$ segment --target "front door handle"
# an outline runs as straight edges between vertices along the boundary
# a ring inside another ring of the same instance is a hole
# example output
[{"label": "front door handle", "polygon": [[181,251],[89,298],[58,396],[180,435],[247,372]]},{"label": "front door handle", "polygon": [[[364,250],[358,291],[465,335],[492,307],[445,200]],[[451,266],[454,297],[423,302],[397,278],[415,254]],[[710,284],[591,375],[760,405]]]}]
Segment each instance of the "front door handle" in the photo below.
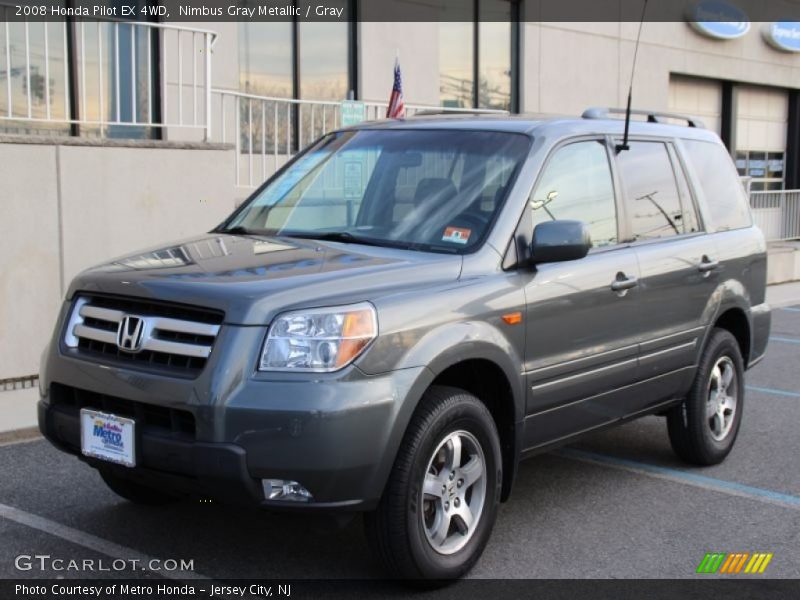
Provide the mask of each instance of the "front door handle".
[{"label": "front door handle", "polygon": [[628,276],[621,272],[617,274],[616,278],[611,285],[611,289],[615,292],[624,292],[637,286],[638,284],[638,279],[634,276]]},{"label": "front door handle", "polygon": [[698,266],[698,270],[702,273],[708,273],[718,268],[719,264],[718,260],[711,260],[707,255],[703,255],[700,263]]}]

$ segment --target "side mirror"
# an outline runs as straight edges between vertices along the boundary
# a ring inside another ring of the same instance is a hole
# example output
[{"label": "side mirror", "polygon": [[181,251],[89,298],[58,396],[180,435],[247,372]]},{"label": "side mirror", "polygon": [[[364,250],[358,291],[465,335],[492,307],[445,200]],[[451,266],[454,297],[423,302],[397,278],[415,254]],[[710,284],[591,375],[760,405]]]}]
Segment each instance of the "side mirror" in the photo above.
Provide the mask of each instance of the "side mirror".
[{"label": "side mirror", "polygon": [[576,260],[585,257],[591,248],[591,239],[587,227],[582,221],[566,220],[556,220],[538,224],[534,229],[531,247],[531,264]]}]

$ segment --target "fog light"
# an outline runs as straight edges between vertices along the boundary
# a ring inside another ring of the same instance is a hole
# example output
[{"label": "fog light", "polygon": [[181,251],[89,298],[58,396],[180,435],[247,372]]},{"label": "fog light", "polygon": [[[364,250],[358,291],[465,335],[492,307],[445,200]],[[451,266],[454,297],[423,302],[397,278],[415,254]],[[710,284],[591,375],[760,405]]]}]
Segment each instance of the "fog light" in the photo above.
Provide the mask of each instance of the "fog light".
[{"label": "fog light", "polygon": [[263,479],[262,482],[265,498],[269,500],[280,500],[305,502],[312,501],[313,497],[309,491],[295,481],[274,479]]}]

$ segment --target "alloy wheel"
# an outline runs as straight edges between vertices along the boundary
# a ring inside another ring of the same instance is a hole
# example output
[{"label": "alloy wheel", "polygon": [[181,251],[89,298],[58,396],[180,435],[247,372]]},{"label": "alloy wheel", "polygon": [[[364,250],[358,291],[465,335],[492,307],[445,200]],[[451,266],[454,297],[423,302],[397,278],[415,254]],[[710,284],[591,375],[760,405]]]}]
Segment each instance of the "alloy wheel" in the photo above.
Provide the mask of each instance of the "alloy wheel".
[{"label": "alloy wheel", "polygon": [[435,551],[444,555],[451,555],[463,548],[473,536],[482,515],[486,497],[486,463],[483,450],[475,436],[466,431],[456,431],[447,435],[436,448],[430,459],[425,473],[422,494],[422,525],[428,542]]},{"label": "alloy wheel", "polygon": [[722,356],[716,361],[710,375],[708,387],[708,397],[706,407],[706,417],[713,439],[721,442],[730,432],[734,422],[738,395],[738,384],[735,366],[730,357]]}]

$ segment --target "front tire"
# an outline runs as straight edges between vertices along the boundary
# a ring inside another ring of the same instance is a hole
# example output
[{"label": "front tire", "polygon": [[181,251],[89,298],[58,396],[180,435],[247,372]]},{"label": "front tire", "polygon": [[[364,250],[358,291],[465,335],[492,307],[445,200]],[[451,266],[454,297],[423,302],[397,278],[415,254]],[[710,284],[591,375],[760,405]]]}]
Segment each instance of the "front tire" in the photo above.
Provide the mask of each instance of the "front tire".
[{"label": "front tire", "polygon": [[502,462],[499,438],[493,418],[484,404],[472,394],[458,388],[433,386],[425,393],[403,439],[392,473],[377,510],[364,516],[367,534],[373,548],[393,575],[408,579],[450,580],[466,574],[479,558],[488,541],[496,518],[502,481]]},{"label": "front tire", "polygon": [[699,362],[696,378],[688,395],[684,402],[670,410],[667,416],[668,433],[673,450],[680,458],[689,463],[704,466],[717,464],[723,461],[730,452],[735,442],[741,422],[744,405],[744,370],[743,361],[738,343],[731,333],[722,329],[714,329]]}]

